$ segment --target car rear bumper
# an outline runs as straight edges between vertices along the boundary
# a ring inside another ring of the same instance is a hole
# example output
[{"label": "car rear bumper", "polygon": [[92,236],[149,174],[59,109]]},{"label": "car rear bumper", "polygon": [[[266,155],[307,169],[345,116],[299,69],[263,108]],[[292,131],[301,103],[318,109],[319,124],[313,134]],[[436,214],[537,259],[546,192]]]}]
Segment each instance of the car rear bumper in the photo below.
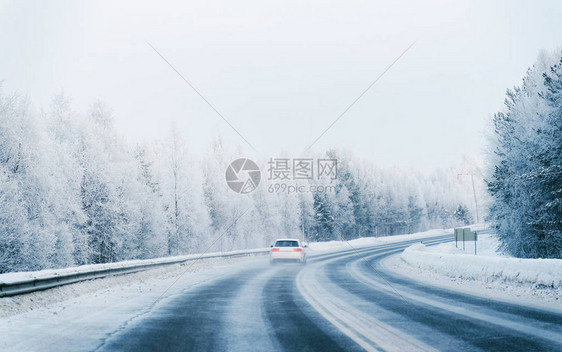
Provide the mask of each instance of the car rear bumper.
[{"label": "car rear bumper", "polygon": [[305,261],[305,255],[301,252],[272,252],[270,255],[270,261],[273,262],[299,262],[301,263]]},{"label": "car rear bumper", "polygon": [[303,260],[301,259],[270,259],[270,263],[303,263]]}]

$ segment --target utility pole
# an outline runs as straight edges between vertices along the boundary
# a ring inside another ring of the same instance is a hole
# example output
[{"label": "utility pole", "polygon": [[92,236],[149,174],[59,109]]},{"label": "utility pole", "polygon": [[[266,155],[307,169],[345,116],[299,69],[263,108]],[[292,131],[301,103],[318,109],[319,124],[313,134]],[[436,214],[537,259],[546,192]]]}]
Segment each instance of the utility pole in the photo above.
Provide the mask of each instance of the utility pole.
[{"label": "utility pole", "polygon": [[302,209],[301,214],[302,219],[301,222],[302,234],[303,238],[303,242],[306,242],[305,230],[303,229],[305,228],[304,223],[304,209]]},{"label": "utility pole", "polygon": [[474,201],[475,201],[476,217],[477,223],[479,223],[480,222],[479,217],[478,205],[476,193],[475,188],[473,173],[465,173],[463,174],[458,174],[458,176],[471,176],[471,179],[473,191]]}]

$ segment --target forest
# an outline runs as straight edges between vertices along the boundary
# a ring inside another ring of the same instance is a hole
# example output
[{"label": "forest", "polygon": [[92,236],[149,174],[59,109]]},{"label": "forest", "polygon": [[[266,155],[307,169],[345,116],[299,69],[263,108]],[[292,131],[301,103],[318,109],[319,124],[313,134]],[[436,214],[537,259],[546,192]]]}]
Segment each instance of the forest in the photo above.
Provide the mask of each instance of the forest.
[{"label": "forest", "polygon": [[[194,155],[179,131],[171,126],[167,139],[133,145],[125,140],[114,127],[114,115],[102,101],[94,102],[87,112],[74,111],[70,99],[63,94],[56,95],[47,109],[38,109],[26,96],[0,91],[0,273],[160,257],[202,252],[267,247],[277,237],[297,237],[309,241],[345,240],[368,236],[383,236],[417,232],[433,228],[448,228],[475,222],[475,202],[470,174],[474,176],[478,193],[484,190],[483,167],[477,159],[468,157],[456,166],[428,173],[407,169],[378,167],[374,162],[357,158],[349,151],[334,149],[312,153],[315,158],[327,157],[338,160],[338,178],[331,181],[333,192],[269,193],[265,176],[256,190],[248,194],[238,194],[229,189],[225,180],[225,171],[231,161],[244,156],[238,147],[227,145],[219,136],[203,155]],[[264,173],[266,159],[256,161]],[[552,103],[552,95],[543,98]]]}]

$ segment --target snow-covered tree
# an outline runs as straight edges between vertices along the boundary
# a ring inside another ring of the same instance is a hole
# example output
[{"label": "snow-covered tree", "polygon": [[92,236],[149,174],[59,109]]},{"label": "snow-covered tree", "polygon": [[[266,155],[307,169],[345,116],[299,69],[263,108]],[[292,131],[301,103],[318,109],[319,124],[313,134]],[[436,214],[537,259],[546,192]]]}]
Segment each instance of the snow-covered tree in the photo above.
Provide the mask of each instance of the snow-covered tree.
[{"label": "snow-covered tree", "polygon": [[490,209],[490,219],[494,222],[504,250],[516,256],[525,257],[541,257],[558,258],[562,257],[562,211],[561,203],[562,187],[562,137],[561,133],[562,119],[562,106],[561,102],[562,86],[562,54],[559,52],[553,55],[541,54],[535,65],[528,70],[521,86],[507,91],[504,110],[494,115],[493,121],[494,133],[491,139],[492,153],[488,161],[489,165],[488,188],[492,198]]},{"label": "snow-covered tree", "polygon": [[464,225],[468,225],[474,222],[471,215],[466,206],[460,203],[454,213],[455,218],[460,224]]},{"label": "snow-covered tree", "polygon": [[[280,237],[298,237],[307,241],[346,240],[359,237],[390,235],[423,230],[433,226],[448,227],[465,220],[454,217],[459,203],[471,207],[472,188],[456,174],[467,172],[464,165],[428,175],[399,169],[381,169],[371,162],[355,158],[351,152],[336,149],[316,154],[315,159],[336,159],[338,164],[337,178],[324,180],[300,180],[296,183],[305,193],[270,193],[264,173],[261,186],[249,194],[236,194],[225,182],[226,167],[234,160],[246,156],[240,151],[227,146],[219,137],[202,158],[188,152],[188,142],[174,128],[167,139],[131,146],[115,130],[112,111],[100,101],[95,102],[86,114],[72,110],[70,100],[63,94],[56,95],[46,113],[38,113],[27,98],[0,93],[0,272],[27,270],[185,254],[207,250],[218,251],[267,246]],[[559,104],[555,83],[550,83],[552,89],[542,95],[545,104]],[[560,206],[554,200],[541,205],[551,222],[558,219],[550,210]],[[540,179],[552,190],[557,179],[544,177]],[[544,160],[552,160],[553,155],[544,150]],[[543,128],[545,140],[554,132]],[[545,221],[537,223],[536,227],[545,226]],[[256,159],[259,165],[267,163]]]}]

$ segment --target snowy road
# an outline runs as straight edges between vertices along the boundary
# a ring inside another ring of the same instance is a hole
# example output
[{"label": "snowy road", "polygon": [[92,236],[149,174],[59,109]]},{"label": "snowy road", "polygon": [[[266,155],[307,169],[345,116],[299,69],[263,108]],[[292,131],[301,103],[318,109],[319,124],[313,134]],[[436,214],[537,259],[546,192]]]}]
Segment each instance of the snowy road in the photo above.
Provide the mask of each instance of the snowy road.
[{"label": "snowy road", "polygon": [[[250,265],[218,280],[202,285],[178,295],[165,304],[156,307],[141,319],[109,335],[99,347],[99,351],[210,350],[258,351],[277,350],[299,351],[316,350],[409,350],[495,350],[516,351],[562,350],[562,315],[554,313],[467,295],[406,280],[386,272],[379,262],[388,256],[399,252],[414,241],[396,243],[313,256],[305,268],[289,265],[281,265],[271,268],[264,265]],[[443,240],[442,236],[423,243],[435,243]]]},{"label": "snowy road", "polygon": [[[304,267],[296,265],[279,265],[270,267],[266,258],[202,261],[186,272],[187,267],[165,268],[151,274],[143,273],[90,281],[32,294],[27,297],[3,298],[5,305],[29,305],[28,311],[0,319],[0,351],[279,351],[385,350],[392,351],[442,350],[467,351],[483,350],[506,351],[562,351],[562,308],[558,302],[549,310],[508,303],[434,286],[403,276],[385,266],[389,258],[418,240],[409,240],[321,252],[310,251],[308,264]],[[44,307],[29,304],[39,300],[67,297],[61,301]],[[450,239],[450,235],[423,239],[426,245]],[[80,293],[73,298],[72,292]]]}]

